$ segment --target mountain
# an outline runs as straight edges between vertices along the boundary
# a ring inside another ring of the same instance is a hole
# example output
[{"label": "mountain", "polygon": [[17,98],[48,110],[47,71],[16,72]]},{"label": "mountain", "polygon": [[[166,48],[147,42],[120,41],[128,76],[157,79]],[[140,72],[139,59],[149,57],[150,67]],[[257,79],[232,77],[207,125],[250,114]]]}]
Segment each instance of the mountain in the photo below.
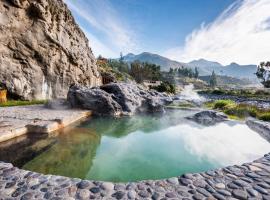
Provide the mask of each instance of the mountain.
[{"label": "mountain", "polygon": [[223,73],[220,74],[224,74],[228,76],[233,76],[243,78],[249,77],[250,78],[257,79],[256,75],[255,75],[257,68],[257,66],[255,65],[240,65],[236,63],[231,63],[231,64],[224,67],[223,69]]},{"label": "mountain", "polygon": [[171,68],[176,68],[187,65],[184,63],[179,62],[171,60],[165,57],[161,56],[157,54],[147,53],[149,52],[143,52],[143,53],[136,55],[130,53],[123,57],[125,62],[132,62],[137,60],[141,62],[147,62],[162,66],[160,67],[163,69],[161,70],[167,71]]},{"label": "mountain", "polygon": [[246,78],[254,80],[258,80],[257,79],[254,73],[256,72],[257,66],[255,65],[240,65],[236,63],[232,63],[229,65],[225,66],[217,62],[205,60],[205,59],[194,60],[188,63],[181,62],[175,61],[157,54],[154,54],[147,52],[142,53],[137,55],[130,53],[123,57],[125,62],[132,62],[136,60],[143,62],[147,62],[155,64],[160,65],[163,71],[167,71],[171,68],[177,68],[182,66],[185,67],[194,69],[196,66],[201,76],[205,76],[210,75],[215,70],[216,74],[224,76],[228,76],[240,78]]},{"label": "mountain", "polygon": [[189,65],[194,66],[199,66],[204,68],[211,67],[215,68],[222,67],[223,67],[220,63],[206,60],[204,59],[198,59],[200,60],[195,60],[188,63]]}]

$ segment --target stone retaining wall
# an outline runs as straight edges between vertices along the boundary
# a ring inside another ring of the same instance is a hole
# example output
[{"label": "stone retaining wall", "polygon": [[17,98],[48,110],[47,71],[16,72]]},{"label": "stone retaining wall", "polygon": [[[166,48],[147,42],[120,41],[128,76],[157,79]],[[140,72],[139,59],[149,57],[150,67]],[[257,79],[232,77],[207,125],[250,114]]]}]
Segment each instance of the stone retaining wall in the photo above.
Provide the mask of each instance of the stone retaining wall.
[{"label": "stone retaining wall", "polygon": [[203,199],[221,199],[270,199],[270,153],[253,162],[244,164],[240,166],[232,166],[201,173],[187,174],[180,177],[175,177],[168,179],[152,181],[143,181],[135,183],[114,183],[95,181],[90,181],[51,175],[46,175],[19,169],[7,163],[0,163],[0,199],[19,199],[23,200],[34,199],[52,199],[57,200],[63,199],[67,200],[76,199],[151,199],[155,200],[160,199],[181,199],[183,200],[194,199],[198,200]]}]

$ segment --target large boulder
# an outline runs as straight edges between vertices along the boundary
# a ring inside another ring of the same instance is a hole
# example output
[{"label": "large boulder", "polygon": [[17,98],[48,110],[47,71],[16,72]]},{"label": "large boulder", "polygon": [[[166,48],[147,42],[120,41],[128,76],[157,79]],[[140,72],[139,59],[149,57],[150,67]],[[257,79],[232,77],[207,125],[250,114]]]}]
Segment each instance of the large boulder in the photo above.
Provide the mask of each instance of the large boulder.
[{"label": "large boulder", "polygon": [[8,90],[9,94],[19,98],[30,100],[31,99],[45,99],[65,97],[71,84],[77,84],[91,87],[101,85],[101,80],[99,72],[97,71],[96,60],[89,46],[88,41],[84,34],[76,23],[70,11],[62,0],[0,0],[0,85],[4,86]]},{"label": "large boulder", "polygon": [[112,83],[106,85],[94,88],[81,87],[76,85],[71,87],[68,93],[68,101],[72,107],[77,107],[92,110],[94,114],[99,115],[132,115],[136,113],[151,112],[164,112],[164,106],[172,102],[172,99],[168,96],[164,94],[153,91],[148,91],[134,83]]},{"label": "large boulder", "polygon": [[192,116],[186,118],[200,124],[207,126],[211,126],[221,122],[227,121],[228,119],[228,117],[222,113],[210,110],[205,110],[207,111],[202,111]]}]

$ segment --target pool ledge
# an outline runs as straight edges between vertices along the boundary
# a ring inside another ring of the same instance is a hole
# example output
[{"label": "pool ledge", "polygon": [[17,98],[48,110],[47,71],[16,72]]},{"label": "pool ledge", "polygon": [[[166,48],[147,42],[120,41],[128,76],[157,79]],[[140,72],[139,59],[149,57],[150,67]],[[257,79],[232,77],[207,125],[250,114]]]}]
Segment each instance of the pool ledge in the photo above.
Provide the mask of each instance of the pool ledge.
[{"label": "pool ledge", "polygon": [[162,180],[152,180],[130,183],[115,183],[95,181],[90,181],[59,176],[51,175],[45,175],[16,168],[12,164],[0,162],[0,195],[1,199],[83,199],[174,199],[209,199],[270,199],[270,153],[261,158],[249,163],[227,167],[200,173],[186,174],[180,177],[175,177]]},{"label": "pool ledge", "polygon": [[8,107],[0,108],[0,143],[31,132],[36,133],[49,133],[60,129],[80,120],[90,116],[91,112],[89,111],[72,109],[62,110],[57,110],[49,109],[42,105],[36,105],[32,106],[26,106]]}]

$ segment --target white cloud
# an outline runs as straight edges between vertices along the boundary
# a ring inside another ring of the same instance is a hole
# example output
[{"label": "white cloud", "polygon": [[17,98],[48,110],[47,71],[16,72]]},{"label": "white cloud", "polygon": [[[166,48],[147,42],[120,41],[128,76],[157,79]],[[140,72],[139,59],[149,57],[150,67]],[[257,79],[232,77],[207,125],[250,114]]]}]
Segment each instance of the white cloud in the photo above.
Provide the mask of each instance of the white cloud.
[{"label": "white cloud", "polygon": [[[93,0],[89,1],[77,0],[65,0],[65,1],[72,12],[78,16],[84,21],[79,24],[86,31],[88,31],[87,36],[94,53],[97,57],[100,54],[107,57],[118,57],[120,52],[126,53],[131,51],[135,51],[137,47],[135,39],[135,33],[125,24],[123,19],[120,18],[115,10],[108,0]],[[90,33],[89,28],[91,28],[91,35]]]},{"label": "white cloud", "polygon": [[269,60],[270,58],[270,45],[269,47],[270,39],[270,0],[238,0],[228,8],[212,23],[206,25],[202,24],[200,28],[195,30],[189,35],[187,36],[184,47],[177,47],[167,50],[164,55],[173,59],[187,62],[191,60],[202,58],[217,61],[224,64],[228,64],[232,62],[237,62],[243,64],[256,64],[262,61]]}]

